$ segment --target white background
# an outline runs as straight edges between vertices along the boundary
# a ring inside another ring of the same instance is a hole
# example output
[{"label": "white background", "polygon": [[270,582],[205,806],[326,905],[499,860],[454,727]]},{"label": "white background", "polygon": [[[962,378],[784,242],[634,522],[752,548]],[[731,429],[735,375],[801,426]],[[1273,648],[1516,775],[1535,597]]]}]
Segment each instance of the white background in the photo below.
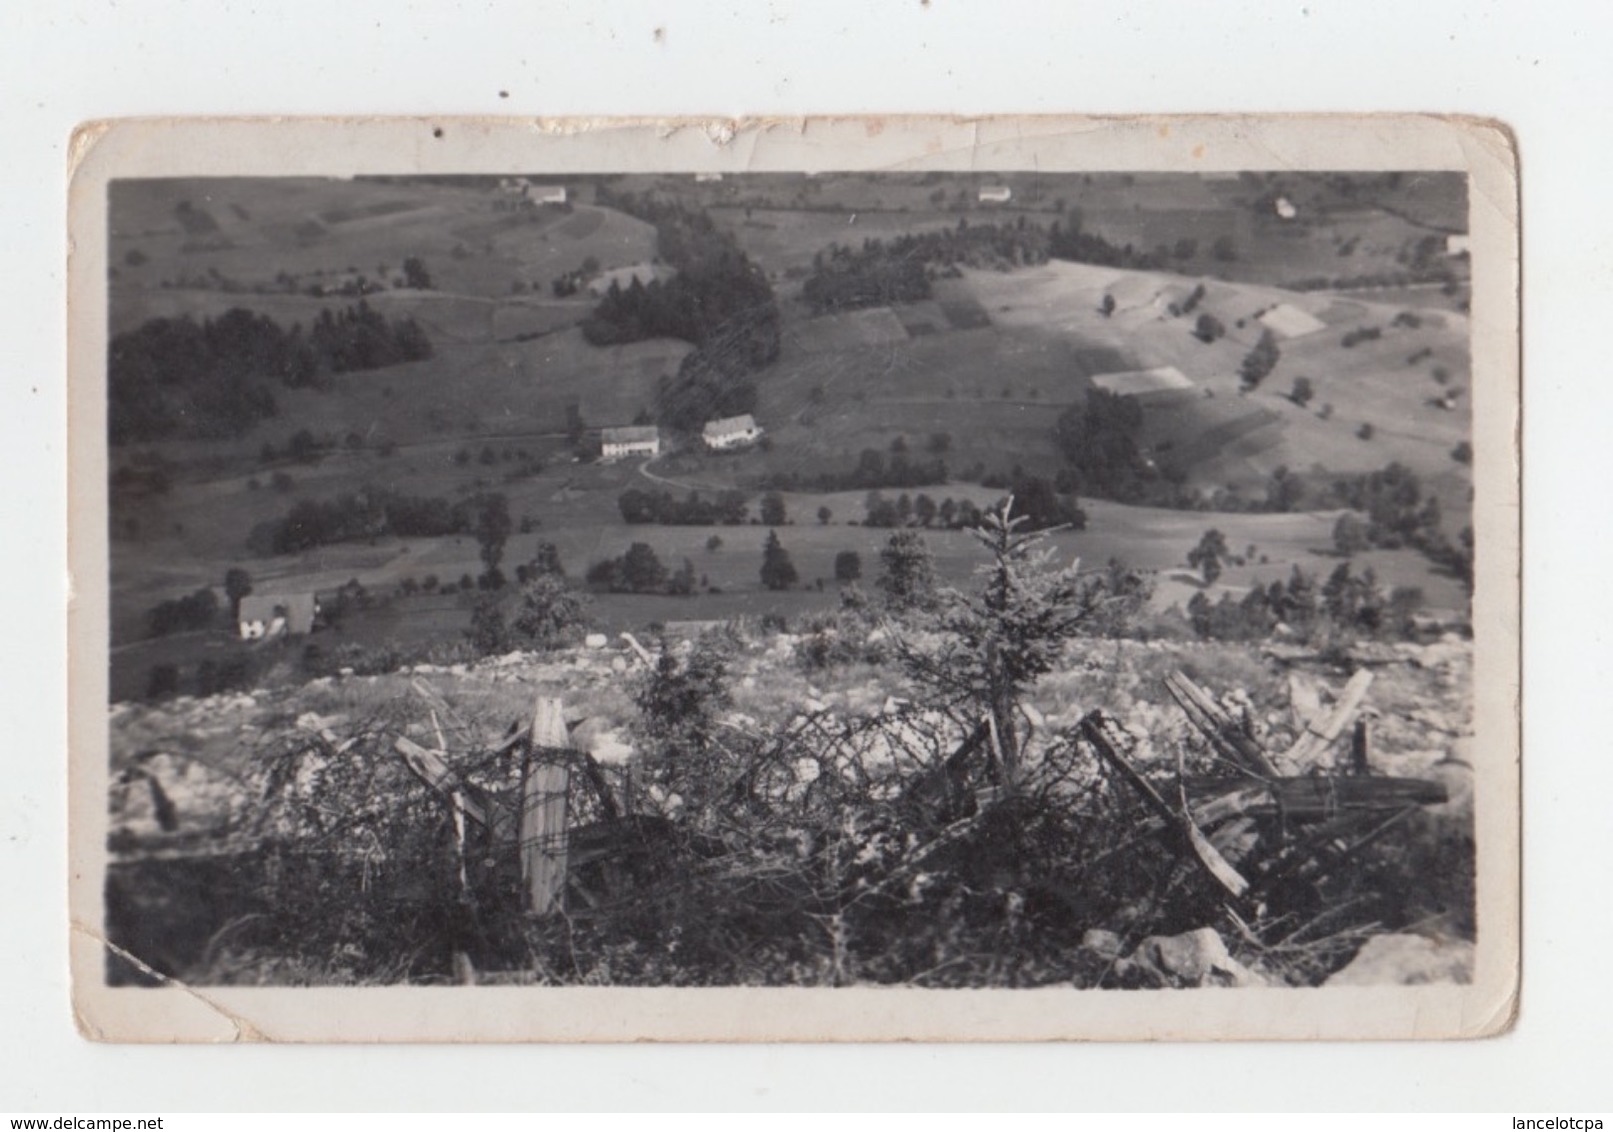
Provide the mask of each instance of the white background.
[{"label": "white background", "polygon": [[[782,0],[702,4],[578,2],[103,4],[14,0],[0,8],[0,502],[5,551],[0,714],[7,740],[0,783],[0,1113],[265,1109],[712,1107],[1407,1108],[1580,1112],[1613,1109],[1613,924],[1608,834],[1613,828],[1613,746],[1599,723],[1608,695],[1608,459],[1610,276],[1609,12],[1605,5],[1327,0],[1273,4],[1069,0],[1059,4],[914,0],[876,4]],[[65,413],[64,382],[65,142],[74,124],[91,117],[172,114],[784,114],[864,112],[1142,112],[1382,109],[1460,112],[1502,118],[1518,132],[1524,169],[1526,506],[1525,967],[1523,1016],[1514,1034],[1486,1042],[1447,1045],[629,1048],[170,1049],[95,1046],[71,1027],[65,969]]]}]

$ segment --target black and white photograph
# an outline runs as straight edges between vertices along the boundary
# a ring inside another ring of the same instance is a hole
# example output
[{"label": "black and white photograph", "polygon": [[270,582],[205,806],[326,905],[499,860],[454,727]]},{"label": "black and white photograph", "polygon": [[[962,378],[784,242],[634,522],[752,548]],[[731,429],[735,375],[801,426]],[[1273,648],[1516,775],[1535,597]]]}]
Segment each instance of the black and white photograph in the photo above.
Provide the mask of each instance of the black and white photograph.
[{"label": "black and white photograph", "polygon": [[[227,144],[187,160],[183,124],[116,127],[84,187],[74,367],[75,560],[82,570],[73,660],[75,893],[75,993],[119,1040],[174,1040],[210,1023],[304,1037],[1457,1037],[1504,1030],[1516,996],[1517,259],[1512,157],[1477,124],[1392,119],[1134,123],[1003,131],[994,150],[951,123],[867,119],[789,134],[768,159],[769,129],[713,140],[697,127],[511,136],[455,121],[321,129],[313,158],[263,123],[210,126]],[[456,1030],[321,1015],[355,989],[431,993]]]}]

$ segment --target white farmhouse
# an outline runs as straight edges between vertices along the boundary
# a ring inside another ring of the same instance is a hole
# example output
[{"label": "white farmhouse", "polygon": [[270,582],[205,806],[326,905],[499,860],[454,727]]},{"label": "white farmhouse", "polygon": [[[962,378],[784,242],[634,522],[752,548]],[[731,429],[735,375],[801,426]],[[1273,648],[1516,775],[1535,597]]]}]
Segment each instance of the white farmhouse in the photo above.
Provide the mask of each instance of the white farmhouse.
[{"label": "white farmhouse", "polygon": [[977,200],[981,203],[993,203],[1000,204],[1007,203],[1011,200],[1012,194],[1011,188],[1007,186],[989,186],[980,188]]},{"label": "white farmhouse", "polygon": [[761,436],[762,431],[756,424],[751,413],[738,416],[710,421],[704,425],[703,438],[706,445],[710,450],[726,450],[753,443]]},{"label": "white farmhouse", "polygon": [[318,607],[316,596],[311,593],[293,594],[248,594],[241,599],[237,615],[239,637],[244,640],[268,639],[282,636],[305,635],[311,632]]},{"label": "white farmhouse", "polygon": [[616,458],[636,455],[657,456],[660,452],[660,440],[658,430],[655,426],[626,426],[602,429],[602,455],[607,458]]}]

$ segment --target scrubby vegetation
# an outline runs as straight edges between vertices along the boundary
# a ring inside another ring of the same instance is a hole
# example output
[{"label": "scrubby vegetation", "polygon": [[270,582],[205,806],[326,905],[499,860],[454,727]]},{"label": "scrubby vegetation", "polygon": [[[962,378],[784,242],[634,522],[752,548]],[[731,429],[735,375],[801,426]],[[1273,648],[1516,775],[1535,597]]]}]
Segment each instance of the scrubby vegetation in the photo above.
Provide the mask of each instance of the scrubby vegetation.
[{"label": "scrubby vegetation", "polygon": [[[682,649],[667,642],[625,691],[634,751],[630,777],[578,755],[571,816],[579,835],[613,828],[622,839],[611,871],[577,866],[592,903],[564,917],[523,918],[515,864],[487,848],[457,849],[448,809],[388,748],[399,733],[473,753],[455,756],[455,780],[479,806],[505,805],[519,784],[509,745],[437,696],[367,703],[334,734],[319,715],[266,743],[246,769],[254,828],[275,831],[239,854],[208,857],[218,876],[180,878],[185,863],[120,867],[111,881],[109,918],[114,935],[163,970],[200,982],[445,982],[467,969],[548,984],[1038,986],[1162,986],[1093,947],[1093,931],[1120,944],[1215,925],[1231,940],[1243,978],[1311,986],[1342,965],[1370,934],[1437,919],[1459,937],[1473,933],[1471,826],[1422,814],[1321,879],[1287,878],[1236,921],[1150,821],[1133,787],[1105,773],[1070,715],[1048,716],[1074,672],[1085,691],[1146,717],[1162,750],[1146,763],[1151,781],[1171,791],[1178,769],[1204,774],[1217,756],[1170,727],[1144,690],[1179,658],[1122,648],[1147,589],[1120,565],[1087,577],[1059,565],[1005,508],[986,515],[977,536],[984,552],[977,582],[965,591],[935,585],[918,532],[896,532],[882,561],[878,603],[849,590],[841,613],[804,625],[793,654],[813,680],[883,667],[912,697],[854,709],[846,679],[833,707],[815,702],[756,717],[753,704],[780,698],[777,683],[742,693],[735,666],[775,683],[789,674],[755,667],[742,630],[721,629]],[[496,642],[547,647],[578,627],[578,606],[561,581],[547,574],[520,593],[511,618],[479,618]],[[138,936],[163,927],[142,901],[181,880],[209,897],[217,928],[193,919],[189,945]],[[1298,576],[1264,595],[1292,624],[1350,606],[1349,579],[1316,593]],[[1247,657],[1216,654],[1214,668],[1266,699],[1272,683]],[[1251,709],[1251,736],[1272,726]]]}]

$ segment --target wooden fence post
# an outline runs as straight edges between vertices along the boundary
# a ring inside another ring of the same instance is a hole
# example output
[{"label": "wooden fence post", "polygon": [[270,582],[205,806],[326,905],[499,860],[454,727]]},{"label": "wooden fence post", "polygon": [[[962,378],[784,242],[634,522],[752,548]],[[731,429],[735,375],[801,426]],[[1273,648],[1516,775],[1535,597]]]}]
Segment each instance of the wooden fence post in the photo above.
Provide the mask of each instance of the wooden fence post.
[{"label": "wooden fence post", "polygon": [[540,694],[536,703],[529,745],[523,766],[519,834],[522,874],[526,889],[527,910],[534,915],[546,915],[562,908],[567,876],[567,824],[569,768],[553,754],[570,747],[560,698]]},{"label": "wooden fence post", "polygon": [[1352,736],[1350,772],[1360,777],[1371,773],[1370,758],[1371,734],[1369,720],[1364,717],[1356,721]]}]

